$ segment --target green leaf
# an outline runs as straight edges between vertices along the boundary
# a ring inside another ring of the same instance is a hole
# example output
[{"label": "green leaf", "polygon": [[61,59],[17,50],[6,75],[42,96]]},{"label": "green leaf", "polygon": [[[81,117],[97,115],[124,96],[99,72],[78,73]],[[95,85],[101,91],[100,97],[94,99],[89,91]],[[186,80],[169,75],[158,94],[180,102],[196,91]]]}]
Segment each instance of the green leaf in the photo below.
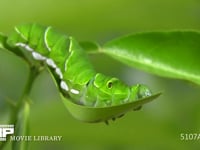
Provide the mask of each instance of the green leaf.
[{"label": "green leaf", "polygon": [[[137,110],[139,109],[137,108],[141,108],[142,105],[152,101],[161,95],[161,92],[157,93],[154,94],[148,97],[141,99],[128,103],[123,104],[114,106],[102,107],[90,107],[74,103],[70,99],[63,96],[62,92],[60,92],[60,95],[64,104],[73,117],[80,121],[93,123],[105,121],[107,124],[108,120],[119,117],[130,111]],[[60,80],[57,80],[49,68],[47,68],[58,90],[60,90],[59,85]]]},{"label": "green leaf", "polygon": [[153,95],[142,99],[141,99],[132,102],[119,105],[106,107],[89,107],[81,105],[76,104],[71,101],[63,96],[64,95],[60,94],[62,98],[63,102],[69,111],[72,115],[72,116],[78,120],[85,122],[89,122],[92,123],[105,121],[106,122],[111,119],[120,117],[130,111],[137,110],[144,104],[145,104],[155,99],[159,96],[161,95],[161,93],[157,93]]},{"label": "green leaf", "polygon": [[[23,106],[21,108],[18,114],[17,121],[15,127],[15,134],[13,135],[18,136],[28,136],[29,118],[29,114],[30,108],[28,107],[30,107],[28,102],[25,102]],[[24,140],[19,140],[21,141],[13,141],[12,148],[14,150],[27,150],[28,142]]]},{"label": "green leaf", "polygon": [[0,48],[5,48],[5,45],[4,47],[7,37],[1,33],[0,34]]},{"label": "green leaf", "polygon": [[174,31],[170,32],[153,32],[141,33],[130,35],[113,40],[105,44],[102,50],[102,52],[107,54],[126,64],[161,76],[174,78],[188,80],[198,84],[200,84],[200,58],[199,60],[200,52],[200,32],[190,31]]}]

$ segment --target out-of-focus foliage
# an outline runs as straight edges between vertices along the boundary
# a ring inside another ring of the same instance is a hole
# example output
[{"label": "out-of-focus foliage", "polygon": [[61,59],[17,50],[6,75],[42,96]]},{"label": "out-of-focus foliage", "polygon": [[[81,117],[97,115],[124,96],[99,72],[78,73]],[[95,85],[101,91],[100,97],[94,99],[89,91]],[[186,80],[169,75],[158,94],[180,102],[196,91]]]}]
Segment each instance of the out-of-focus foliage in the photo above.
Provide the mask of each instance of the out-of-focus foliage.
[{"label": "out-of-focus foliage", "polygon": [[[187,82],[158,77],[126,66],[104,55],[91,55],[91,60],[97,70],[106,74],[118,77],[129,83],[143,83],[148,85],[155,91],[162,89],[164,91],[163,96],[144,107],[141,111],[130,113],[108,126],[104,124],[89,124],[80,122],[71,117],[62,102],[50,77],[47,72],[43,72],[38,78],[35,83],[31,93],[32,102],[30,109],[30,135],[63,135],[62,142],[30,142],[29,149],[67,149],[74,150],[78,149],[115,150],[120,149],[129,150],[136,149],[140,150],[147,149],[180,149],[182,150],[199,148],[199,141],[180,141],[180,133],[200,133],[200,113],[199,109],[200,103],[200,87]],[[2,0],[0,7],[0,32],[9,33],[14,26],[21,23],[32,22],[37,22],[42,24],[54,26],[64,32],[73,36],[78,40],[86,40],[96,41],[102,43],[113,38],[121,35],[143,31],[147,31],[179,29],[200,29],[200,1],[196,0],[150,0],[152,1],[144,0],[95,0],[59,0],[55,1],[51,0],[19,0],[15,1],[11,0]],[[5,100],[8,98],[12,100],[17,99],[20,95],[27,77],[27,69],[25,64],[15,57],[0,50],[0,124],[6,124],[9,109],[9,105]]]}]

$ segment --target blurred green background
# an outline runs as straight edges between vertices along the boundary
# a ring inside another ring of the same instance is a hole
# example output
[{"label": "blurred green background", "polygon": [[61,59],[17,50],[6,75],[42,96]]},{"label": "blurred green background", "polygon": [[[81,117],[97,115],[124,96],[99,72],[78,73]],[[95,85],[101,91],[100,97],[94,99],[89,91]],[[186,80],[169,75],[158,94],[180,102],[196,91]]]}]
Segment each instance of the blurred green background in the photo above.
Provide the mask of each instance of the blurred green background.
[{"label": "blurred green background", "polygon": [[[34,85],[31,96],[32,100],[30,119],[30,135],[59,135],[63,137],[61,142],[30,142],[28,147],[32,150],[56,149],[79,150],[86,150],[90,149],[101,150],[131,150],[135,149],[140,150],[168,149],[193,150],[199,149],[200,145],[200,140],[196,141],[180,141],[180,133],[200,133],[200,86],[184,81],[163,78],[156,76],[125,66],[106,56],[100,55],[92,55],[90,58],[97,71],[120,78],[129,84],[142,83],[149,85],[153,91],[164,91],[162,96],[156,100],[144,106],[141,111],[129,113],[124,117],[113,122],[108,126],[103,123],[95,124],[82,123],[72,118],[63,104],[47,71],[44,71],[37,79]],[[106,0],[14,0],[1,0],[0,5],[0,31],[9,34],[15,25],[28,22],[37,22],[41,24],[53,26],[66,33],[73,36],[80,41],[90,40],[102,43],[120,35],[144,31],[172,30],[173,29],[200,29],[200,0]],[[9,106],[4,100],[7,99],[17,100],[22,92],[27,75],[27,67],[20,59],[1,50],[0,53],[0,124],[6,124],[8,120]],[[8,144],[7,149],[11,149]]]}]

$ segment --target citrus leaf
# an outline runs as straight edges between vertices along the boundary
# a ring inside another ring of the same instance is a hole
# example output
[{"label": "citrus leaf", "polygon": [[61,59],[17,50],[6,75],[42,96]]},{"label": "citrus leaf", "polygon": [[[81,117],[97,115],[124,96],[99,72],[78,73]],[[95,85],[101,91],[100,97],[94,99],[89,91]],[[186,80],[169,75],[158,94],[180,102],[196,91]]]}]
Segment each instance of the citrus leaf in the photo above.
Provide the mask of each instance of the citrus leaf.
[{"label": "citrus leaf", "polygon": [[0,34],[0,48],[4,48],[4,45],[6,41],[7,37],[1,33]]},{"label": "citrus leaf", "polygon": [[[130,111],[136,110],[145,104],[151,102],[162,94],[161,92],[155,93],[154,93],[150,96],[136,100],[131,102],[118,105],[105,107],[91,107],[78,104],[74,103],[73,101],[66,97],[64,97],[62,92],[60,92],[60,95],[63,102],[66,107],[73,117],[77,119],[78,120],[85,122],[94,123],[103,122],[103,121],[107,123],[109,121],[107,120],[115,119],[125,114]],[[58,90],[60,90],[59,83],[60,81],[56,79],[54,75],[52,73],[49,68],[47,68]]]},{"label": "citrus leaf", "polygon": [[126,64],[137,68],[142,69],[151,73],[166,77],[170,77],[172,78],[188,80],[198,84],[200,84],[200,58],[199,60],[200,52],[200,33],[193,31],[173,31],[169,32],[153,32],[141,33],[130,35],[123,37],[110,41],[103,46],[102,52],[109,55]]},{"label": "citrus leaf", "polygon": [[142,98],[144,99],[139,99],[135,101],[129,102],[131,103],[126,103],[119,105],[107,107],[89,107],[81,105],[76,104],[71,101],[65,97],[61,94],[60,94],[62,98],[63,102],[72,116],[78,120],[85,122],[95,123],[99,122],[103,122],[103,121],[107,123],[110,119],[114,120],[119,117],[123,116],[125,114],[130,111],[137,110],[144,104],[148,103],[155,99],[159,96],[161,95],[161,93],[157,93],[148,97]]}]

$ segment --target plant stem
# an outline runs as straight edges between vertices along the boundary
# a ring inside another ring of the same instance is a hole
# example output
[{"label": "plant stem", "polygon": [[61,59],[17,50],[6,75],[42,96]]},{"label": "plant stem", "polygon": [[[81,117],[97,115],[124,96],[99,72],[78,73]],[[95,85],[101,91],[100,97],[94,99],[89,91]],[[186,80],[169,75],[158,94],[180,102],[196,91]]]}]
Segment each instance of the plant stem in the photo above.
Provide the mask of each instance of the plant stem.
[{"label": "plant stem", "polygon": [[19,111],[22,106],[23,108],[23,103],[25,102],[29,102],[29,97],[32,87],[33,84],[35,79],[40,72],[40,70],[36,67],[38,66],[32,66],[30,69],[30,73],[29,73],[27,81],[20,99],[19,98],[18,102],[16,106],[16,108],[13,112],[13,116],[12,114],[13,117],[11,117],[10,123],[15,123],[16,119],[16,115]]},{"label": "plant stem", "polygon": [[[33,82],[34,84],[35,79],[41,71],[41,68],[37,66],[31,66],[30,69],[30,73],[29,71],[28,78],[26,84],[24,88],[24,90],[15,107],[12,108],[11,112],[10,119],[9,123],[11,124],[15,124],[15,126],[18,120],[19,122],[18,118],[24,118],[18,115],[22,115],[21,112],[20,114],[21,110],[25,108],[25,106],[29,105],[30,101],[29,96],[32,88]],[[4,142],[1,142],[0,145],[0,149],[4,149],[3,148],[7,142],[8,140]],[[25,119],[26,119],[27,121],[28,117],[27,115]],[[25,120],[19,120],[21,121],[25,121]],[[27,129],[23,129],[26,130],[27,130]],[[25,127],[27,128],[27,126]]]}]

